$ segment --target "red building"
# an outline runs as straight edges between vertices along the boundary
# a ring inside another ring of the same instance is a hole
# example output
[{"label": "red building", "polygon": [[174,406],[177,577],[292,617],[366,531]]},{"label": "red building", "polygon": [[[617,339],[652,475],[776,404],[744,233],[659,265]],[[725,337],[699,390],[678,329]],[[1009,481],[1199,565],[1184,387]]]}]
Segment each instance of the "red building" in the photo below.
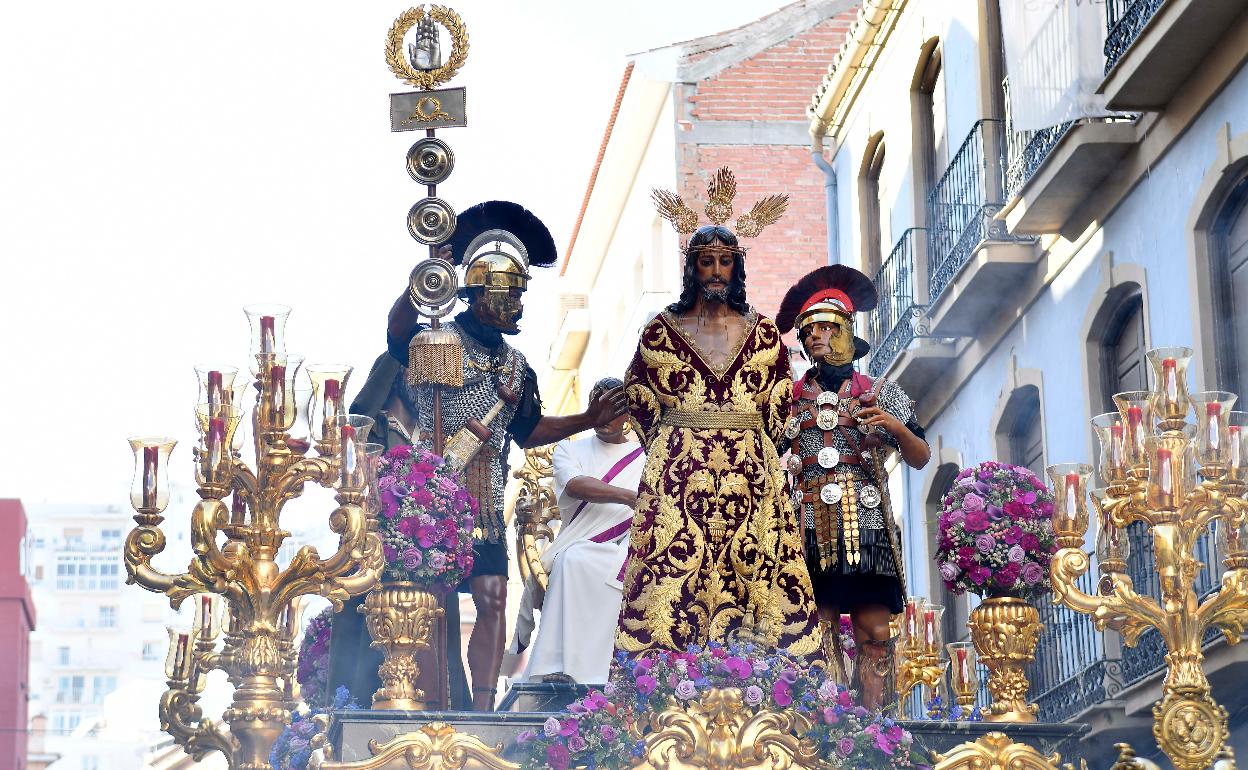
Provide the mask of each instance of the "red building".
[{"label": "red building", "polygon": [[14,499],[0,499],[0,650],[4,651],[0,664],[0,767],[22,770],[27,769],[27,706],[29,698],[28,684],[30,649],[29,637],[35,626],[35,608],[25,574],[27,520],[21,501]]}]

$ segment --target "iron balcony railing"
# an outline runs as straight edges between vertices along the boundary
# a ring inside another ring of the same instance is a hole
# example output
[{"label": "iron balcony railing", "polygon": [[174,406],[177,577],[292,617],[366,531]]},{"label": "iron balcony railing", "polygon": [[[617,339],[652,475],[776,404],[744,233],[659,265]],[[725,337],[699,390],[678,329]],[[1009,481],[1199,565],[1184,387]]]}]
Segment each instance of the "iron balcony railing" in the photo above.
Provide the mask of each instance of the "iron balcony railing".
[{"label": "iron balcony railing", "polygon": [[873,377],[881,377],[899,354],[918,335],[917,324],[923,308],[915,303],[915,282],[916,252],[919,234],[925,232],[925,228],[909,228],[902,235],[875,275],[875,283],[879,297],[877,308],[869,317],[868,337],[872,345],[872,352],[868,364],[868,374]]},{"label": "iron balcony railing", "polygon": [[1108,73],[1118,62],[1139,36],[1142,31],[1166,0],[1105,0],[1107,34],[1103,49],[1106,61],[1104,72]]},{"label": "iron balcony railing", "polygon": [[[1039,720],[1047,722],[1059,722],[1074,717],[1105,698],[1106,658],[1103,638],[1088,618],[1045,597],[1035,602],[1043,627],[1036,653],[1036,658],[1027,671],[1032,696],[1039,707]],[[1090,571],[1078,579],[1079,588],[1089,594],[1096,594],[1097,576]]]},{"label": "iron balcony railing", "polygon": [[1033,238],[1010,236],[1002,223],[993,219],[1004,203],[1004,174],[1005,162],[1004,121],[997,119],[982,119],[977,121],[928,197],[927,208],[928,242],[928,304],[934,303],[981,243],[987,240],[1029,242]]}]

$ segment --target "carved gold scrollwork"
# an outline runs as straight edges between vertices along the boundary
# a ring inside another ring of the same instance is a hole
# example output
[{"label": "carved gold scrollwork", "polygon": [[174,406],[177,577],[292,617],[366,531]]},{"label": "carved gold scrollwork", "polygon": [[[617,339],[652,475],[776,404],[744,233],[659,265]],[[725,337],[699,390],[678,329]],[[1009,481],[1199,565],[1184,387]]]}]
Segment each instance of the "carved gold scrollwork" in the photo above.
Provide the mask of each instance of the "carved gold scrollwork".
[{"label": "carved gold scrollwork", "polygon": [[960,744],[945,754],[933,753],[936,761],[933,770],[1058,770],[1061,755],[1056,753],[1046,756],[1027,744],[1014,742],[1005,734],[998,732],[989,732],[975,741]]},{"label": "carved gold scrollwork", "polygon": [[542,551],[555,538],[551,523],[562,518],[551,483],[553,475],[553,445],[525,450],[525,465],[513,472],[513,476],[522,482],[515,501],[514,514],[516,524],[518,564],[523,582],[531,587],[535,607],[540,607],[548,584],[548,577],[541,559]]},{"label": "carved gold scrollwork", "polygon": [[453,726],[438,722],[432,722],[422,726],[419,730],[401,735],[384,744],[370,741],[371,758],[355,762],[324,762],[320,770],[519,770],[520,766],[501,757],[501,746],[489,747],[474,735],[458,732]]},{"label": "carved gold scrollwork", "polygon": [[360,611],[365,614],[373,646],[381,649],[385,658],[378,671],[383,685],[373,696],[373,708],[418,710],[424,708],[425,692],[415,686],[420,670],[416,656],[430,645],[435,625],[445,614],[436,596],[409,583],[386,584],[368,594]]}]

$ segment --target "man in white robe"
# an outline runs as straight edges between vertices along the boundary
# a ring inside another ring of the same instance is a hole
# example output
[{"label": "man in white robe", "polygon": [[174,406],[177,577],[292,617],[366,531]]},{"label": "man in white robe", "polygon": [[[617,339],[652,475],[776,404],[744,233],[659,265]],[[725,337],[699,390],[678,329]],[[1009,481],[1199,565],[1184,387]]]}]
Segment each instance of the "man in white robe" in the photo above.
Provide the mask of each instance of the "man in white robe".
[{"label": "man in white robe", "polygon": [[[550,674],[562,674],[580,683],[601,684],[607,682],[622,594],[620,575],[627,556],[630,527],[645,457],[639,442],[625,433],[627,415],[594,430],[593,437],[558,442],[553,453],[554,489],[563,521],[558,533],[541,558],[550,581],[540,607],[540,621],[525,671],[517,679],[539,681]],[[512,648],[516,653],[528,646],[534,627],[534,590],[528,586],[521,606]],[[623,384],[617,378],[606,378],[596,383],[589,396],[591,402],[600,393]]]}]

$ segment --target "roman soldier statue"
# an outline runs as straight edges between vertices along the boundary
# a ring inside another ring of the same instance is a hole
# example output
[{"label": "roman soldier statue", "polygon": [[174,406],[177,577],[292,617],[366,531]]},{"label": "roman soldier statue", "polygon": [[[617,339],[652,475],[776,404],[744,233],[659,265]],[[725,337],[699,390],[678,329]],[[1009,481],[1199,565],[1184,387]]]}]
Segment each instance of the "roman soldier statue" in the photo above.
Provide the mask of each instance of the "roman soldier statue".
[{"label": "roman soldier statue", "polygon": [[840,661],[839,617],[842,611],[850,613],[857,652],[851,686],[858,690],[867,708],[882,708],[894,701],[894,644],[890,629],[890,616],[902,612],[905,582],[899,530],[884,465],[887,455],[896,450],[910,467],[923,468],[930,455],[923,428],[918,424],[911,399],[896,383],[882,379],[874,380],[854,370],[854,361],[868,354],[869,344],[854,335],[854,313],[873,310],[878,302],[875,287],[866,275],[845,265],[830,265],[809,273],[786,293],[775,319],[782,334],[793,328],[812,367],[795,385],[790,419],[785,432],[789,450],[788,467],[793,484],[795,506],[802,518],[806,561],[811,576],[827,647],[833,661]]}]

